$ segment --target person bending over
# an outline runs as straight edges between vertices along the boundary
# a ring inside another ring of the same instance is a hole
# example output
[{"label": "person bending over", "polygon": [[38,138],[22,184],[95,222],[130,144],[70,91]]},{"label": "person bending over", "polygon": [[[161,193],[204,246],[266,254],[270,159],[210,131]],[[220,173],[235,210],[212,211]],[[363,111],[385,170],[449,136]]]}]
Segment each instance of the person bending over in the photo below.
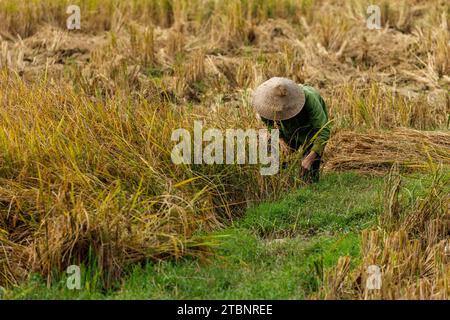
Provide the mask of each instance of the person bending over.
[{"label": "person bending over", "polygon": [[307,182],[319,182],[321,160],[324,149],[330,137],[330,124],[326,105],[323,99],[315,89],[309,86],[296,84],[294,81],[286,78],[274,77],[263,83],[255,89],[252,98],[252,104],[262,121],[267,125],[269,129],[276,128],[280,130],[280,137],[288,146],[292,150],[302,152],[302,178]]}]

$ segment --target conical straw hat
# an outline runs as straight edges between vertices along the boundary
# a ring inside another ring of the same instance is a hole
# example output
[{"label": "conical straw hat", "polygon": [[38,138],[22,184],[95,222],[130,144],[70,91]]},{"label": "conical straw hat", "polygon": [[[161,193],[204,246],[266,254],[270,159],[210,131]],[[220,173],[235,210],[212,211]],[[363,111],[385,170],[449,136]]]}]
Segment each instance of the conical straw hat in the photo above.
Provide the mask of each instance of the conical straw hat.
[{"label": "conical straw hat", "polygon": [[273,77],[257,87],[252,96],[252,104],[255,108],[258,114],[262,117],[269,120],[285,120],[293,117],[301,111],[305,103],[305,95],[303,89],[293,81],[287,78]]}]

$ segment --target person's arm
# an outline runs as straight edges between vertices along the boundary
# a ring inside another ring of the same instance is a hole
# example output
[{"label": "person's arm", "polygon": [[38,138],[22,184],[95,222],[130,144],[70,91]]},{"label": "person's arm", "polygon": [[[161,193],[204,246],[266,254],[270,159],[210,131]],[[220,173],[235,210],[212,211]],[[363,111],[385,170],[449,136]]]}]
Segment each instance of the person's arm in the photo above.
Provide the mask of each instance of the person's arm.
[{"label": "person's arm", "polygon": [[[325,147],[329,140],[330,136],[330,123],[326,112],[326,108],[325,103],[319,95],[318,99],[314,99],[314,102],[311,107],[311,125],[317,132],[312,146],[311,151],[316,153],[317,155],[321,156]],[[322,107],[322,103],[324,104]]]},{"label": "person's arm", "polygon": [[317,98],[312,100],[310,106],[311,125],[313,129],[317,132],[312,142],[313,144],[311,150],[307,156],[303,159],[302,163],[302,167],[307,170],[310,170],[312,164],[317,158],[321,156],[330,136],[330,124],[329,122],[325,103],[321,97],[317,94]]}]

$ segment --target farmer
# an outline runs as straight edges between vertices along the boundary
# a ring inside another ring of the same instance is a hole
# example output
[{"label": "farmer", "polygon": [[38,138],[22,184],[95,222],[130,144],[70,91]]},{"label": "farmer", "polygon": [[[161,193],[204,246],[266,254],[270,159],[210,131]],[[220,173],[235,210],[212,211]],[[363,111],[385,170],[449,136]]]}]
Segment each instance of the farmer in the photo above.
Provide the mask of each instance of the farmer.
[{"label": "farmer", "polygon": [[325,146],[329,140],[330,130],[327,108],[323,99],[317,91],[311,87],[304,85],[297,85],[294,81],[284,78],[274,77],[261,84],[254,92],[252,99],[252,103],[263,122],[267,125],[269,129],[277,127],[280,131],[280,137],[288,146],[293,151],[299,150],[302,154],[302,178],[307,182],[318,182],[320,169],[321,159]]}]

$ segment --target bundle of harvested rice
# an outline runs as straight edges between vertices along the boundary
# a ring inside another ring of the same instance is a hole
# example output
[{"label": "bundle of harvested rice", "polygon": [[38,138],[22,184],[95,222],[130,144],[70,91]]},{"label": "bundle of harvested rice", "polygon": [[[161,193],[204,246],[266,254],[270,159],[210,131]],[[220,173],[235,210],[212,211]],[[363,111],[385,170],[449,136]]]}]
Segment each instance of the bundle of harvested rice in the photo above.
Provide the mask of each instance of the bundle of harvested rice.
[{"label": "bundle of harvested rice", "polygon": [[348,131],[340,131],[330,141],[325,157],[326,162],[325,169],[334,171],[351,170],[357,170],[363,172],[381,173],[389,170],[393,163],[399,163],[402,169],[408,171],[419,170],[427,167],[427,163],[431,159],[434,163],[450,165],[450,135],[448,132],[428,131],[419,131],[411,129],[399,128],[392,131],[370,131],[366,133],[359,133]]}]

